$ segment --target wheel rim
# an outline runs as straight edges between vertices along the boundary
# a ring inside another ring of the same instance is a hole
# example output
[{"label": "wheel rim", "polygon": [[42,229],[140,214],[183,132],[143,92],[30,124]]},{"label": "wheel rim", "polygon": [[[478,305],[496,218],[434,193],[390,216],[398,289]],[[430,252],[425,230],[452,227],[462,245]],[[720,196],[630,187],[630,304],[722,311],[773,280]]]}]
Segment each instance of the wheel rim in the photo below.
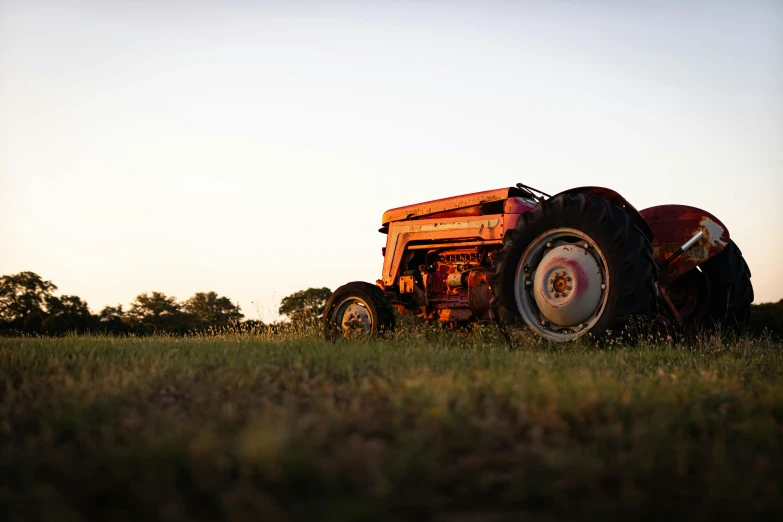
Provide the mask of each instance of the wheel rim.
[{"label": "wheel rim", "polygon": [[592,239],[583,232],[573,228],[556,228],[540,235],[530,243],[521,256],[514,280],[516,303],[521,316],[527,325],[538,334],[551,340],[562,341],[574,339],[588,332],[600,318],[606,305],[610,283],[605,256]]},{"label": "wheel rim", "polygon": [[332,320],[333,324],[338,325],[342,334],[346,338],[353,338],[359,336],[366,336],[371,334],[374,324],[374,320],[367,304],[363,299],[356,297],[352,297],[344,300],[336,307]]}]

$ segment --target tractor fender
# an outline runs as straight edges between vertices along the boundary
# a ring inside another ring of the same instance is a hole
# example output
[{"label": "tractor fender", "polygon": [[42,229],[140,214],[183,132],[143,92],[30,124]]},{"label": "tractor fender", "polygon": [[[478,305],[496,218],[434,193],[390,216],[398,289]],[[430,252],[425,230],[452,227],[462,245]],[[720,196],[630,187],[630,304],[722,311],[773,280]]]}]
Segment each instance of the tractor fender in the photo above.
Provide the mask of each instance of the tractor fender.
[{"label": "tractor fender", "polygon": [[698,208],[682,205],[660,205],[641,210],[640,214],[654,231],[653,254],[656,264],[660,265],[700,231],[704,234],[696,243],[685,251],[669,265],[661,269],[659,280],[662,284],[670,284],[678,278],[721,252],[730,241],[729,231],[721,221],[710,213]]},{"label": "tractor fender", "polygon": [[622,196],[615,191],[604,187],[590,186],[583,187],[578,187],[566,190],[555,195],[566,194],[577,194],[582,193],[587,195],[601,198],[606,200],[624,210],[630,216],[632,220],[642,231],[652,243],[654,236],[654,231],[637,209]]}]

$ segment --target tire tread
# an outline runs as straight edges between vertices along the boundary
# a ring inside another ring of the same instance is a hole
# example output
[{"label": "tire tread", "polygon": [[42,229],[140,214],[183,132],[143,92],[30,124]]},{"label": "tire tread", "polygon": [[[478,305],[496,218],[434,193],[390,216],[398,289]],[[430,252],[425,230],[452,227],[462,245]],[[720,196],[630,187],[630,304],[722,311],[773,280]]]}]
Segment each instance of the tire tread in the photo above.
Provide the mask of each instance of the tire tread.
[{"label": "tire tread", "polygon": [[533,210],[521,216],[514,230],[509,230],[504,237],[503,246],[495,255],[495,272],[490,279],[494,297],[492,305],[497,318],[505,325],[514,328],[522,324],[513,293],[513,280],[519,260],[525,247],[538,233],[530,237],[534,230],[553,228],[578,221],[582,230],[592,237],[594,232],[603,238],[603,249],[605,257],[614,259],[620,275],[616,302],[608,320],[599,320],[605,330],[620,330],[631,322],[633,317],[640,316],[652,319],[656,310],[658,269],[653,259],[652,246],[649,239],[624,210],[601,198],[584,194],[562,194],[545,201],[539,202]]}]

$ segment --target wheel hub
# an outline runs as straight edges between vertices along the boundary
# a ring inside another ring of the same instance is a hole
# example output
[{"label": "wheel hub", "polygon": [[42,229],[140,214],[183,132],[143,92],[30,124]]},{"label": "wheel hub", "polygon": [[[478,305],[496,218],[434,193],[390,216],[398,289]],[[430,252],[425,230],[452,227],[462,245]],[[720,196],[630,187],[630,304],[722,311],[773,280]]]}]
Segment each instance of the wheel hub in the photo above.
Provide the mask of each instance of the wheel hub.
[{"label": "wheel hub", "polygon": [[569,327],[579,325],[595,314],[596,310],[601,303],[603,280],[599,264],[593,255],[581,245],[565,244],[551,249],[544,255],[535,271],[533,283],[533,296],[541,315],[556,326]]},{"label": "wheel hub", "polygon": [[342,315],[340,323],[343,331],[346,335],[353,333],[362,333],[368,331],[372,328],[372,318],[368,309],[363,303],[356,302],[352,302],[345,307],[342,311]]}]

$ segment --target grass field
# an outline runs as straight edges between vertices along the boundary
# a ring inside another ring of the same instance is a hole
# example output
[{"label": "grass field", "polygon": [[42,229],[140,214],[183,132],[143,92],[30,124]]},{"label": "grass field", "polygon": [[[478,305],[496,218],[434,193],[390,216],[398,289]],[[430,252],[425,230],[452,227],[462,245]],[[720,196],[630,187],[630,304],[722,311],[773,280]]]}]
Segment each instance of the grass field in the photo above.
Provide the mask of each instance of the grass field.
[{"label": "grass field", "polygon": [[597,346],[586,342],[559,346],[539,344],[511,351],[491,333],[465,337],[444,334],[375,342],[329,344],[315,338],[234,336],[186,338],[149,337],[128,339],[91,337],[0,339],[0,520],[405,520],[704,519],[769,519],[783,514],[783,345],[769,340],[742,340],[726,344],[713,337],[692,345]]}]

